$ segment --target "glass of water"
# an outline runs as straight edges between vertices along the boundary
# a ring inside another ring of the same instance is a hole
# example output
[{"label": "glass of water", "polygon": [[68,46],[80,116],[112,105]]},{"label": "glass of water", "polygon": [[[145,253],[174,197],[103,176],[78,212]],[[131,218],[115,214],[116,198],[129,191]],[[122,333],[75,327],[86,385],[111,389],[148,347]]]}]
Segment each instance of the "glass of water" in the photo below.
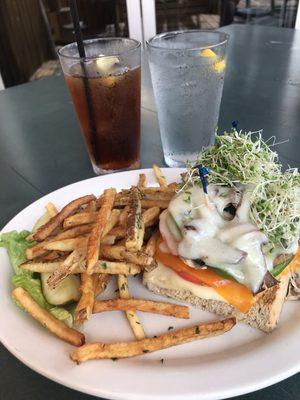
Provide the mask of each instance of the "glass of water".
[{"label": "glass of water", "polygon": [[174,167],[183,166],[186,161],[195,161],[202,148],[213,144],[218,121],[219,111],[223,87],[226,64],[226,52],[228,36],[225,32],[212,31],[192,30],[162,33],[149,40],[147,44],[152,81],[158,114],[159,124],[165,161],[168,166]]}]

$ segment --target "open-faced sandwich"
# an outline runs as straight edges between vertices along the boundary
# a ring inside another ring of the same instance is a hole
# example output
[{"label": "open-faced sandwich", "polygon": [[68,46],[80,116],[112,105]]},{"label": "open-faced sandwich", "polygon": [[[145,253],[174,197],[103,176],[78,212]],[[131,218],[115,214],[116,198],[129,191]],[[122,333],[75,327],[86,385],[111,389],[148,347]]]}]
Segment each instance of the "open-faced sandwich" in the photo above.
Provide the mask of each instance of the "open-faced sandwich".
[{"label": "open-faced sandwich", "polygon": [[[232,316],[266,332],[270,332],[276,327],[286,295],[293,300],[299,297],[300,277],[299,257],[297,257],[300,226],[300,176],[297,169],[288,169],[284,173],[275,153],[259,134],[246,134],[235,131],[216,137],[215,145],[203,151],[194,165],[190,165],[182,178],[182,182],[166,210],[161,214],[159,227],[160,237],[157,244],[156,255],[157,267],[144,273],[143,282],[150,290],[158,294],[185,301],[196,306],[223,316]],[[204,177],[205,170],[210,172]]]}]

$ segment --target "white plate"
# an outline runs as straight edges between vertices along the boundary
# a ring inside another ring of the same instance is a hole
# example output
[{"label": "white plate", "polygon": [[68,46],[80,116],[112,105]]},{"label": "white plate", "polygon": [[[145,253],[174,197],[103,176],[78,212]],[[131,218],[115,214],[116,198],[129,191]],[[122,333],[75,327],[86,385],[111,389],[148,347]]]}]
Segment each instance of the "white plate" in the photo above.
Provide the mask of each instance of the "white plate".
[{"label": "white plate", "polygon": [[[222,336],[195,342],[130,359],[119,360],[115,362],[108,360],[87,362],[77,366],[69,359],[68,355],[72,348],[49,333],[27,315],[16,307],[10,297],[12,287],[10,280],[12,273],[5,250],[0,248],[1,277],[0,282],[0,339],[6,348],[27,366],[52,380],[82,392],[111,399],[145,400],[162,399],[221,399],[253,391],[275,383],[294,374],[300,370],[300,307],[296,302],[290,302],[285,304],[279,327],[271,334],[267,335],[241,324]],[[137,182],[139,170],[93,178],[73,184],[58,190],[46,196],[24,209],[5,226],[4,231],[31,229],[35,221],[43,212],[44,205],[51,200],[59,209],[74,198],[91,193],[98,195],[107,187],[113,186],[119,189],[129,187]],[[122,311],[94,315],[84,328],[87,342],[102,341],[133,340],[132,334]],[[166,331],[171,325],[175,328],[190,326],[196,322],[216,319],[213,315],[191,307],[191,319],[187,321],[168,317],[140,313],[140,317],[148,336],[156,335]],[[154,299],[161,298],[147,291],[138,280],[133,278],[130,282],[130,289],[134,297]],[[179,179],[180,169],[163,169],[169,182]],[[144,170],[151,185],[156,181],[151,170]],[[113,284],[105,297],[115,296]]]}]

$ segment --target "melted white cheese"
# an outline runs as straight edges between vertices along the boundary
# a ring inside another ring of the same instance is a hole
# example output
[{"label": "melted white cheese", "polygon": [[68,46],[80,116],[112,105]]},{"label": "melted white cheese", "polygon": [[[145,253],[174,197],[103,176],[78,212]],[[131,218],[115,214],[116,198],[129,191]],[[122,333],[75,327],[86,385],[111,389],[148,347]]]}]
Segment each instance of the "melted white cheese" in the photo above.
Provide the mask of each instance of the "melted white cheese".
[{"label": "melted white cheese", "polygon": [[214,289],[209,287],[195,284],[191,282],[185,280],[179,276],[172,270],[159,262],[158,267],[153,270],[149,272],[144,272],[144,282],[151,283],[165,289],[174,290],[185,290],[190,292],[194,295],[198,297],[203,299],[216,300],[227,302],[224,298],[217,293]]},{"label": "melted white cheese", "polygon": [[226,197],[227,193],[213,185],[208,185],[208,201],[201,187],[195,186],[186,191],[181,193],[171,200],[168,210],[181,230],[183,239],[178,243],[178,255],[187,259],[200,259],[209,266],[221,269],[227,272],[238,281],[250,288],[253,292],[257,292],[261,285],[267,269],[265,258],[261,246],[267,242],[267,237],[249,220],[249,211],[251,190],[246,190],[235,216],[230,222],[223,214],[224,207],[229,204],[233,197],[232,191],[227,190],[230,197]]}]

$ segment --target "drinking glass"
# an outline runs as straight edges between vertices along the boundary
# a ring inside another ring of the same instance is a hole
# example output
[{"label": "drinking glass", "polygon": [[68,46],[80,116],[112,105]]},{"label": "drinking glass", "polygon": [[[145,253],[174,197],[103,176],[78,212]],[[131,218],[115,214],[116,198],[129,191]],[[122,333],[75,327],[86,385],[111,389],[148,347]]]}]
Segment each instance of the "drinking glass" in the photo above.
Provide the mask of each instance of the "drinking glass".
[{"label": "drinking glass", "polygon": [[98,38],[84,41],[85,58],[80,58],[76,42],[62,47],[58,52],[65,78],[77,115],[92,164],[95,173],[100,174],[118,170],[132,169],[140,167],[140,114],[141,92],[141,80],[140,43],[136,40],[125,38]]},{"label": "drinking glass", "polygon": [[159,34],[148,41],[147,45],[151,75],[158,114],[159,125],[165,161],[168,166],[175,167],[183,166],[186,161],[195,161],[202,148],[213,144],[218,121],[219,111],[223,87],[226,62],[226,52],[228,37],[227,33],[215,31],[193,30],[189,31],[176,31]]}]

